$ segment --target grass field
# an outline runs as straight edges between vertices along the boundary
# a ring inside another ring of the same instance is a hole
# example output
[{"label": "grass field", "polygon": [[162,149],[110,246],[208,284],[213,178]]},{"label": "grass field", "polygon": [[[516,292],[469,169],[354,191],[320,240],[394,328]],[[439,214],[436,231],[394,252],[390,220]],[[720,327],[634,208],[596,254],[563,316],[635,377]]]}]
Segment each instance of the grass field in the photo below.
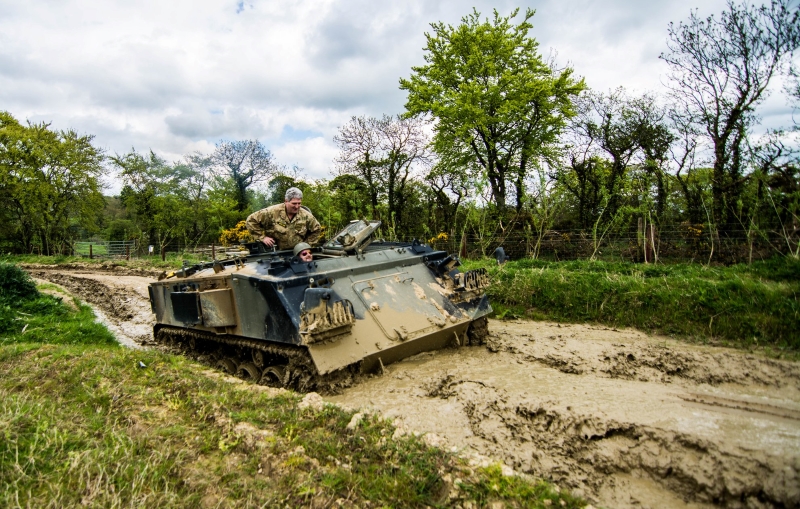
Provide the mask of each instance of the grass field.
[{"label": "grass field", "polygon": [[86,307],[41,292],[17,267],[0,264],[0,295],[5,327],[0,333],[0,469],[0,508],[37,507],[448,507],[484,507],[497,500],[507,507],[582,507],[586,503],[550,485],[502,475],[500,467],[476,468],[449,452],[427,446],[418,436],[394,436],[392,423],[372,414],[350,426],[355,413],[333,406],[300,409],[300,394],[250,385],[221,375],[186,358],[150,350],[133,350],[118,346]]},{"label": "grass field", "polygon": [[725,267],[708,267],[697,264],[654,265],[581,261],[565,262],[547,262],[535,260],[518,260],[499,266],[492,260],[466,262],[465,268],[487,267],[493,281],[488,294],[498,317],[524,317],[576,323],[593,322],[619,327],[632,327],[694,340],[741,347],[764,346],[777,355],[797,356],[800,343],[800,261],[786,258],[775,258],[768,261]]}]

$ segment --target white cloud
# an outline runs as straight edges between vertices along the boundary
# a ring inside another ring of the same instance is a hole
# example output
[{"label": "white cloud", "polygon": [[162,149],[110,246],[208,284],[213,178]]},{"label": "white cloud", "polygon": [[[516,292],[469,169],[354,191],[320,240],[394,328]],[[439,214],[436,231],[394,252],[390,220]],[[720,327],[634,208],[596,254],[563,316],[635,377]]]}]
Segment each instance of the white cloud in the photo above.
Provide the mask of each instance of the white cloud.
[{"label": "white cloud", "polygon": [[[455,25],[476,6],[483,16],[490,16],[495,7],[505,16],[517,3],[510,0],[480,0],[470,4],[455,0],[374,2],[367,0],[232,0],[111,2],[84,0],[36,1],[0,0],[0,106],[20,119],[52,122],[55,128],[72,128],[96,135],[96,144],[111,153],[152,150],[171,161],[197,150],[209,152],[220,139],[260,139],[284,165],[301,165],[312,178],[327,178],[336,152],[332,139],[338,127],[354,115],[395,114],[402,110],[406,94],[398,89],[398,78],[410,76],[412,65],[423,65],[424,33],[437,21]],[[622,85],[639,92],[660,90],[666,69],[657,56],[664,50],[668,22],[684,20],[697,4],[701,16],[720,12],[726,0],[640,2],[631,0],[593,1],[528,0],[520,6],[536,8],[531,35],[539,40],[542,53],[557,52],[557,63],[570,65],[595,89],[604,90]],[[788,111],[772,97],[764,122],[787,118]]]}]

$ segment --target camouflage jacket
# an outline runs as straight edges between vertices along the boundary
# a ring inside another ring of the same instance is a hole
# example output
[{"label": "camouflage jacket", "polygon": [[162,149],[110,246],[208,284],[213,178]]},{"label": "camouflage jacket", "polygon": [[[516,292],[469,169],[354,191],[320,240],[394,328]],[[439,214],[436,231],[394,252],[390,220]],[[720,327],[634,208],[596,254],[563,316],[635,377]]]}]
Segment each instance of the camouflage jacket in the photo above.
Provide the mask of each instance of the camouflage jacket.
[{"label": "camouflage jacket", "polygon": [[319,223],[307,208],[301,207],[299,211],[291,221],[289,220],[283,202],[252,213],[246,220],[246,228],[258,242],[265,236],[271,237],[277,241],[277,250],[290,250],[298,243],[302,241],[314,246],[321,240],[321,227]]}]

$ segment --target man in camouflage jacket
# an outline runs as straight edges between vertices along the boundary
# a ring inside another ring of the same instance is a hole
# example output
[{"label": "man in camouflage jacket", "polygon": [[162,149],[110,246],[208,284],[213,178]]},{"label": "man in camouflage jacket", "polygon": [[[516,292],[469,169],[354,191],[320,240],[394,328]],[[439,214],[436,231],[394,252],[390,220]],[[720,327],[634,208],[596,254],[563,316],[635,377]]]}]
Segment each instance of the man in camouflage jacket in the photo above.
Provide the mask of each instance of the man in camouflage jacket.
[{"label": "man in camouflage jacket", "polygon": [[284,203],[271,206],[253,213],[246,219],[246,227],[253,237],[262,242],[269,248],[274,247],[279,250],[287,250],[291,249],[300,242],[305,242],[313,246],[321,240],[321,226],[310,211],[306,207],[302,207],[302,193],[298,188],[292,187],[286,191]]}]

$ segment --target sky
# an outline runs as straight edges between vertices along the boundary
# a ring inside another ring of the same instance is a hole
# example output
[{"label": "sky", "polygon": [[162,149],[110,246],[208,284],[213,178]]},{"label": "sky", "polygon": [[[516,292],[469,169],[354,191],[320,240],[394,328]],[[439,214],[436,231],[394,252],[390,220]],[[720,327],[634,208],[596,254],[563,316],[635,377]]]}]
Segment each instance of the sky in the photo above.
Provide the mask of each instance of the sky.
[{"label": "sky", "polygon": [[[662,0],[655,2],[632,0],[425,1],[323,0],[139,0],[132,2],[108,0],[0,0],[0,108],[22,121],[51,122],[53,128],[94,135],[94,143],[110,155],[151,150],[171,162],[193,152],[211,153],[220,140],[259,139],[274,155],[279,164],[300,167],[307,178],[329,180],[337,150],[332,137],[352,116],[402,113],[407,93],[398,88],[398,79],[411,75],[411,67],[424,64],[425,33],[435,21],[455,25],[475,8],[486,18],[496,9],[505,16],[516,7],[536,9],[531,33],[544,56],[553,56],[559,66],[569,65],[595,90],[606,91],[623,85],[631,93],[664,92],[668,67],[657,57],[665,50],[668,23],[685,20],[695,7],[701,16],[717,15],[725,8],[725,0]],[[774,92],[760,110],[764,127],[791,126],[791,111],[782,94]],[[119,192],[119,181],[108,179],[108,193]]]}]

